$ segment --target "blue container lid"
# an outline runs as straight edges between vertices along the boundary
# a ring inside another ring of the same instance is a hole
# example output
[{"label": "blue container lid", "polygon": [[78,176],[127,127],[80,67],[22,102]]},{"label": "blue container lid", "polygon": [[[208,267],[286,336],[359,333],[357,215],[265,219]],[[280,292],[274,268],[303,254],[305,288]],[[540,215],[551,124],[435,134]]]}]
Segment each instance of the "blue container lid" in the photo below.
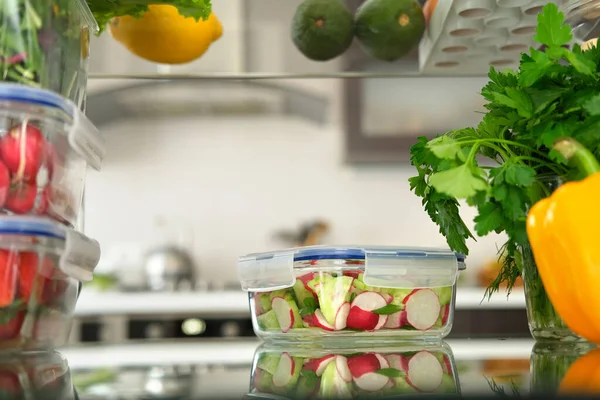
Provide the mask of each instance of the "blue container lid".
[{"label": "blue container lid", "polygon": [[2,83],[0,86],[0,101],[12,101],[47,107],[60,110],[67,114],[69,117],[73,118],[74,111],[72,103],[66,100],[58,94],[48,90],[30,87],[25,85]]},{"label": "blue container lid", "polygon": [[[387,257],[406,258],[435,257],[436,253],[447,255],[448,251],[444,250],[439,250],[411,248],[372,247],[361,248],[341,247],[325,247],[315,246],[313,247],[299,248],[299,250],[294,256],[294,261],[331,260],[347,259],[358,260],[364,260],[366,252],[377,254],[384,250]],[[465,259],[465,255],[458,253],[454,253],[459,263],[464,263]]]},{"label": "blue container lid", "polygon": [[66,228],[59,224],[53,221],[33,216],[2,216],[0,219],[0,235],[6,234],[28,236],[38,236],[63,240],[66,238]]}]

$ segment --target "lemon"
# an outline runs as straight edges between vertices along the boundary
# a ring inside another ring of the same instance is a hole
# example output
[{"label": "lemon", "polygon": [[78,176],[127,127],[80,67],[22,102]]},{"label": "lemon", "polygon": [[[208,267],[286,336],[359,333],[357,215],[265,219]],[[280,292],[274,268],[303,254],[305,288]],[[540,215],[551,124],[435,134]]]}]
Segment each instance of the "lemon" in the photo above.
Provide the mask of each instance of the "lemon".
[{"label": "lemon", "polygon": [[206,52],[212,43],[220,38],[222,34],[222,26],[218,18],[213,14],[206,20],[201,19],[197,21],[193,18],[181,16],[176,7],[168,5],[151,5],[146,13],[140,18],[126,16],[113,18],[109,25],[112,37],[134,54],[146,60],[163,64],[182,64],[196,60]]}]

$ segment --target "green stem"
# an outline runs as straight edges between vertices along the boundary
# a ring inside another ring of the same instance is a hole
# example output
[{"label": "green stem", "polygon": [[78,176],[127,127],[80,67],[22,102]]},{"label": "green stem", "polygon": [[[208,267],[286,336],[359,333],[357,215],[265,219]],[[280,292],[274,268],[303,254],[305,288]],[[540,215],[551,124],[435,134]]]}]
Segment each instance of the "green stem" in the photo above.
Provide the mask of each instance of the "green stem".
[{"label": "green stem", "polygon": [[572,138],[567,137],[565,138],[560,138],[554,142],[553,149],[562,155],[581,172],[585,174],[586,177],[593,174],[600,172],[600,164],[591,151],[590,151],[578,141]]},{"label": "green stem", "polygon": [[488,142],[505,144],[517,147],[525,148],[529,150],[533,153],[537,153],[537,154],[542,156],[547,159],[547,155],[542,152],[530,147],[530,146],[526,145],[516,142],[508,140],[502,139],[498,139],[484,138],[486,139],[472,140],[460,141],[461,144],[467,144],[475,142]]}]

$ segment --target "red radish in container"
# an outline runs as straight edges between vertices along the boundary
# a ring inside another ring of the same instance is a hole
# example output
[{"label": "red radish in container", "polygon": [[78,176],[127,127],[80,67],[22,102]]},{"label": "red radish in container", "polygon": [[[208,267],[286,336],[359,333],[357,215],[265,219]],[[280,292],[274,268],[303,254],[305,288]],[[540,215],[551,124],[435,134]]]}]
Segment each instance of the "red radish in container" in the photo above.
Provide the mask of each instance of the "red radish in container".
[{"label": "red radish in container", "polygon": [[450,304],[446,304],[448,305],[443,306],[440,312],[442,326],[444,326],[447,324],[449,316],[450,308]]},{"label": "red radish in container", "polygon": [[342,330],[346,328],[347,324],[347,320],[351,306],[350,307],[350,303],[346,302],[347,303],[342,304],[336,314],[335,321],[335,327],[334,325],[335,330]]},{"label": "red radish in container", "polygon": [[422,392],[433,392],[441,385],[443,378],[443,372],[442,367],[438,359],[434,355],[427,351],[422,351],[412,356],[408,364],[407,381],[414,388]]},{"label": "red radish in container", "polygon": [[380,368],[383,369],[391,368],[390,367],[390,365],[387,359],[383,356],[379,354],[375,354],[375,355],[378,360],[380,364]]},{"label": "red radish in container", "polygon": [[401,371],[405,372],[408,371],[408,366],[409,358],[396,354],[390,354],[385,356],[385,357],[389,364],[391,369],[392,368]]},{"label": "red radish in container", "polygon": [[36,127],[25,120],[22,124],[11,129],[0,141],[0,152],[4,163],[13,176],[14,181],[24,180],[30,182],[35,180],[46,155],[46,141],[41,131]]},{"label": "red radish in container", "polygon": [[453,375],[452,369],[452,365],[448,356],[447,355],[443,355],[443,359],[442,366],[443,372],[448,375]]},{"label": "red radish in container", "polygon": [[309,324],[310,327],[315,327],[323,329],[327,331],[334,331],[335,327],[328,323],[322,313],[320,309],[317,309],[314,314],[302,317],[304,321]]},{"label": "red radish in container", "polygon": [[439,317],[441,307],[436,293],[429,289],[415,289],[405,298],[403,302],[405,306],[406,316],[408,323],[415,328],[422,331],[428,330],[435,324]]},{"label": "red radish in container", "polygon": [[371,392],[379,391],[388,385],[390,379],[387,377],[376,372],[381,369],[381,362],[377,355],[369,353],[348,358],[348,366],[352,375],[354,382],[360,389]]},{"label": "red radish in container", "polygon": [[0,308],[5,308],[10,306],[14,302],[18,286],[17,279],[18,279],[19,259],[19,252],[0,249]]},{"label": "red radish in container", "polygon": [[295,370],[297,366],[293,358],[287,353],[283,353],[278,364],[272,379],[273,386],[278,387],[284,387],[290,382],[296,371]]},{"label": "red radish in container", "polygon": [[384,328],[392,329],[396,329],[400,328],[406,324],[408,323],[406,315],[406,311],[399,311],[399,312],[389,315],[385,325],[384,324]]},{"label": "red radish in container", "polygon": [[384,293],[381,295],[383,295],[387,303],[389,304],[393,301],[394,297],[390,294],[388,293]]},{"label": "red radish in container", "polygon": [[13,308],[5,309],[3,317],[3,321],[0,325],[0,341],[9,340],[15,339],[20,336],[22,326],[24,321],[26,312],[24,310],[20,310],[15,307],[13,310]]},{"label": "red radish in container", "polygon": [[305,274],[297,278],[298,279],[302,282],[306,290],[307,290],[316,296],[317,294],[315,293],[311,287],[309,287],[308,282],[309,282],[314,279],[315,275],[314,271],[309,273]]},{"label": "red radish in container", "polygon": [[347,328],[351,329],[367,331],[371,331],[375,329],[379,322],[380,316],[370,311],[365,311],[359,307],[355,306],[350,308],[347,320]]},{"label": "red radish in container", "polygon": [[38,215],[44,215],[47,213],[49,205],[50,197],[50,186],[46,186],[43,191],[38,200],[38,204],[36,205],[35,206],[34,213]]},{"label": "red radish in container", "polygon": [[381,369],[381,365],[380,361],[375,354],[371,353],[364,354],[348,357],[347,362],[350,371],[353,378],[357,379],[361,377],[366,374],[372,373]]},{"label": "red radish in container", "polygon": [[9,194],[10,186],[10,175],[9,171],[5,165],[0,161],[0,207],[4,206]]},{"label": "red radish in container", "polygon": [[[366,291],[356,296],[354,300],[351,305],[351,307],[357,307],[365,311],[373,311],[385,307],[387,303],[386,299],[379,293]],[[383,327],[387,321],[387,316],[383,315],[379,315],[379,319],[377,324],[373,330],[377,330]]]},{"label": "red radish in container", "polygon": [[287,333],[291,329],[294,324],[294,319],[295,319],[293,311],[289,303],[282,297],[274,297],[271,302],[271,306],[274,311],[283,333]]},{"label": "red radish in container", "polygon": [[316,376],[321,376],[325,370],[325,369],[329,363],[335,361],[335,355],[328,355],[318,359],[312,359],[304,364],[304,369],[306,369],[315,372]]},{"label": "red radish in container", "polygon": [[359,275],[363,272],[360,270],[345,270],[344,272],[343,270],[343,275],[357,279],[359,278]]},{"label": "red radish in container", "polygon": [[17,214],[25,214],[30,212],[34,207],[37,195],[37,187],[36,183],[21,181],[11,186],[9,193],[4,206],[7,209]]},{"label": "red radish in container", "polygon": [[348,364],[348,359],[344,356],[339,355],[335,357],[335,359],[337,372],[344,382],[351,383],[353,378],[350,370]]}]

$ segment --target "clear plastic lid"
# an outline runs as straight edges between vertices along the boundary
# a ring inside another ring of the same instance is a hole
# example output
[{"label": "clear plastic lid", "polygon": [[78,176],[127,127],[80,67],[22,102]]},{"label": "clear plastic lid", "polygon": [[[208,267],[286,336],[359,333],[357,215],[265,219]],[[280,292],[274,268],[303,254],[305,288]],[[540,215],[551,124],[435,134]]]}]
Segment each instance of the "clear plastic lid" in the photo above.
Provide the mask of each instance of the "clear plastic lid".
[{"label": "clear plastic lid", "polygon": [[[312,246],[282,250],[275,252],[255,253],[240,257],[238,261],[238,273],[243,290],[256,292],[277,290],[292,287],[298,277],[310,271],[330,271],[335,270],[364,269],[363,281],[366,285],[380,287],[404,289],[442,287],[455,285],[459,270],[465,270],[465,256],[446,249],[414,248],[408,247],[358,246]],[[314,260],[361,260],[365,262],[355,265],[341,264],[335,265],[307,265],[306,261]]]},{"label": "clear plastic lid", "polygon": [[10,107],[11,104],[18,104],[28,106],[32,106],[43,107],[63,114],[65,118],[65,122],[70,123],[70,129],[68,133],[68,139],[71,146],[86,162],[96,170],[100,170],[101,164],[106,152],[106,145],[104,140],[97,129],[93,124],[79,109],[74,103],[51,91],[31,87],[17,84],[8,84],[2,83],[0,86],[0,103],[6,103],[1,107]]},{"label": "clear plastic lid", "polygon": [[30,237],[56,239],[65,242],[58,267],[66,274],[80,281],[86,282],[92,280],[94,271],[99,261],[101,252],[98,242],[60,224],[51,220],[30,216],[3,216],[0,220],[0,249],[17,249],[22,242],[18,241],[17,237]]},{"label": "clear plastic lid", "polygon": [[81,16],[85,25],[88,27],[91,33],[95,34],[99,32],[99,27],[88,5],[86,0],[74,0],[76,3],[81,13]]}]

